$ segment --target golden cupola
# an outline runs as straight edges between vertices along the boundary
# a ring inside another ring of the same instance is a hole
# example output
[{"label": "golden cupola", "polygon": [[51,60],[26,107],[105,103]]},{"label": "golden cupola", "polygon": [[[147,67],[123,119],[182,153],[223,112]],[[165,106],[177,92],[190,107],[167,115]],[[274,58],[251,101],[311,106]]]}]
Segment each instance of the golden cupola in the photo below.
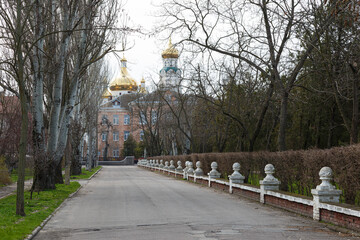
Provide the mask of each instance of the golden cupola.
[{"label": "golden cupola", "polygon": [[163,51],[162,53],[162,57],[165,58],[178,58],[179,56],[178,50],[173,46],[171,42],[171,38],[169,38],[168,48]]},{"label": "golden cupola", "polygon": [[120,75],[113,80],[110,84],[110,90],[113,91],[137,91],[138,87],[136,81],[128,74],[126,63],[127,65],[127,61],[124,56],[121,60],[121,70]]}]

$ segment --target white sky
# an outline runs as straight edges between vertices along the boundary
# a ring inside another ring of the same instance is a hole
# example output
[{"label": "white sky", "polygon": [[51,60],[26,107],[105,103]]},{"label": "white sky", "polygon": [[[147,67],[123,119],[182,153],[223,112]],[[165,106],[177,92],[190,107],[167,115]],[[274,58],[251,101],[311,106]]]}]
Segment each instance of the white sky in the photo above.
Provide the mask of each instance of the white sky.
[{"label": "white sky", "polygon": [[[157,83],[158,79],[158,74],[162,66],[161,52],[167,47],[167,42],[156,39],[153,37],[143,36],[139,34],[128,36],[128,46],[133,46],[132,48],[124,53],[125,57],[128,61],[127,67],[130,74],[139,85],[142,77],[144,77],[147,86],[151,85],[152,77]],[[157,19],[154,16],[157,9],[153,4],[157,4],[161,0],[127,0],[124,5],[124,9],[128,14],[130,18],[129,26],[140,26],[150,32],[154,26]],[[119,73],[119,64],[113,55],[110,59],[110,65],[114,70],[115,74],[114,77]],[[117,49],[121,49],[121,45],[119,45]]]}]

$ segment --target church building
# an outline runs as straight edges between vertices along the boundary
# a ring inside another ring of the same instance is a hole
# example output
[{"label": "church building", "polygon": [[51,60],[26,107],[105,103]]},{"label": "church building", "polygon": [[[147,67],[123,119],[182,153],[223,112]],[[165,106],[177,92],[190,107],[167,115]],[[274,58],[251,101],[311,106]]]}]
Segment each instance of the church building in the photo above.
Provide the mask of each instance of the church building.
[{"label": "church building", "polygon": [[[136,82],[130,75],[127,68],[127,61],[124,56],[121,60],[121,69],[120,74],[111,81],[108,88],[104,92],[98,116],[98,154],[100,160],[104,160],[105,156],[109,160],[118,160],[123,158],[122,153],[124,146],[124,142],[132,135],[135,141],[139,142],[143,141],[144,133],[140,125],[139,115],[134,113],[133,107],[130,107],[131,103],[145,94],[148,94],[145,88],[145,80],[141,79],[140,86]],[[172,91],[179,91],[180,77],[181,72],[177,64],[179,54],[172,44],[170,39],[169,41],[168,48],[162,52],[163,63],[163,67],[160,71],[160,87]]]}]

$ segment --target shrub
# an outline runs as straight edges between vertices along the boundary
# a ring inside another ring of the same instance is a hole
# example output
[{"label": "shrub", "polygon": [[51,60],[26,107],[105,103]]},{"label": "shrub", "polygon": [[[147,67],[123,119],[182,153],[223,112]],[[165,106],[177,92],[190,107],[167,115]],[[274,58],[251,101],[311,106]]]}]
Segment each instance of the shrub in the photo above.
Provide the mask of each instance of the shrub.
[{"label": "shrub", "polygon": [[5,162],[5,157],[1,156],[0,157],[0,185],[6,185],[11,183],[11,179],[7,168]]}]

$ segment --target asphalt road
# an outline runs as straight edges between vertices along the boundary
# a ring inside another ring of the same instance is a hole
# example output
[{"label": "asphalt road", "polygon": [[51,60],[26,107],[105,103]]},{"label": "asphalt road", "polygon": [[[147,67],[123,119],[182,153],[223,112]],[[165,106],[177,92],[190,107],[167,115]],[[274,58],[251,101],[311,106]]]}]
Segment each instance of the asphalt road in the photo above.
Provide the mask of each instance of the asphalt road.
[{"label": "asphalt road", "polygon": [[347,235],[329,230],[324,224],[264,205],[205,187],[164,176],[133,166],[105,166],[94,178],[79,191],[77,195],[67,202],[35,237],[36,240],[47,239],[74,239],[78,240],[105,239],[135,239],[178,240],[243,239],[324,239],[328,240],[337,239],[358,239]]}]

